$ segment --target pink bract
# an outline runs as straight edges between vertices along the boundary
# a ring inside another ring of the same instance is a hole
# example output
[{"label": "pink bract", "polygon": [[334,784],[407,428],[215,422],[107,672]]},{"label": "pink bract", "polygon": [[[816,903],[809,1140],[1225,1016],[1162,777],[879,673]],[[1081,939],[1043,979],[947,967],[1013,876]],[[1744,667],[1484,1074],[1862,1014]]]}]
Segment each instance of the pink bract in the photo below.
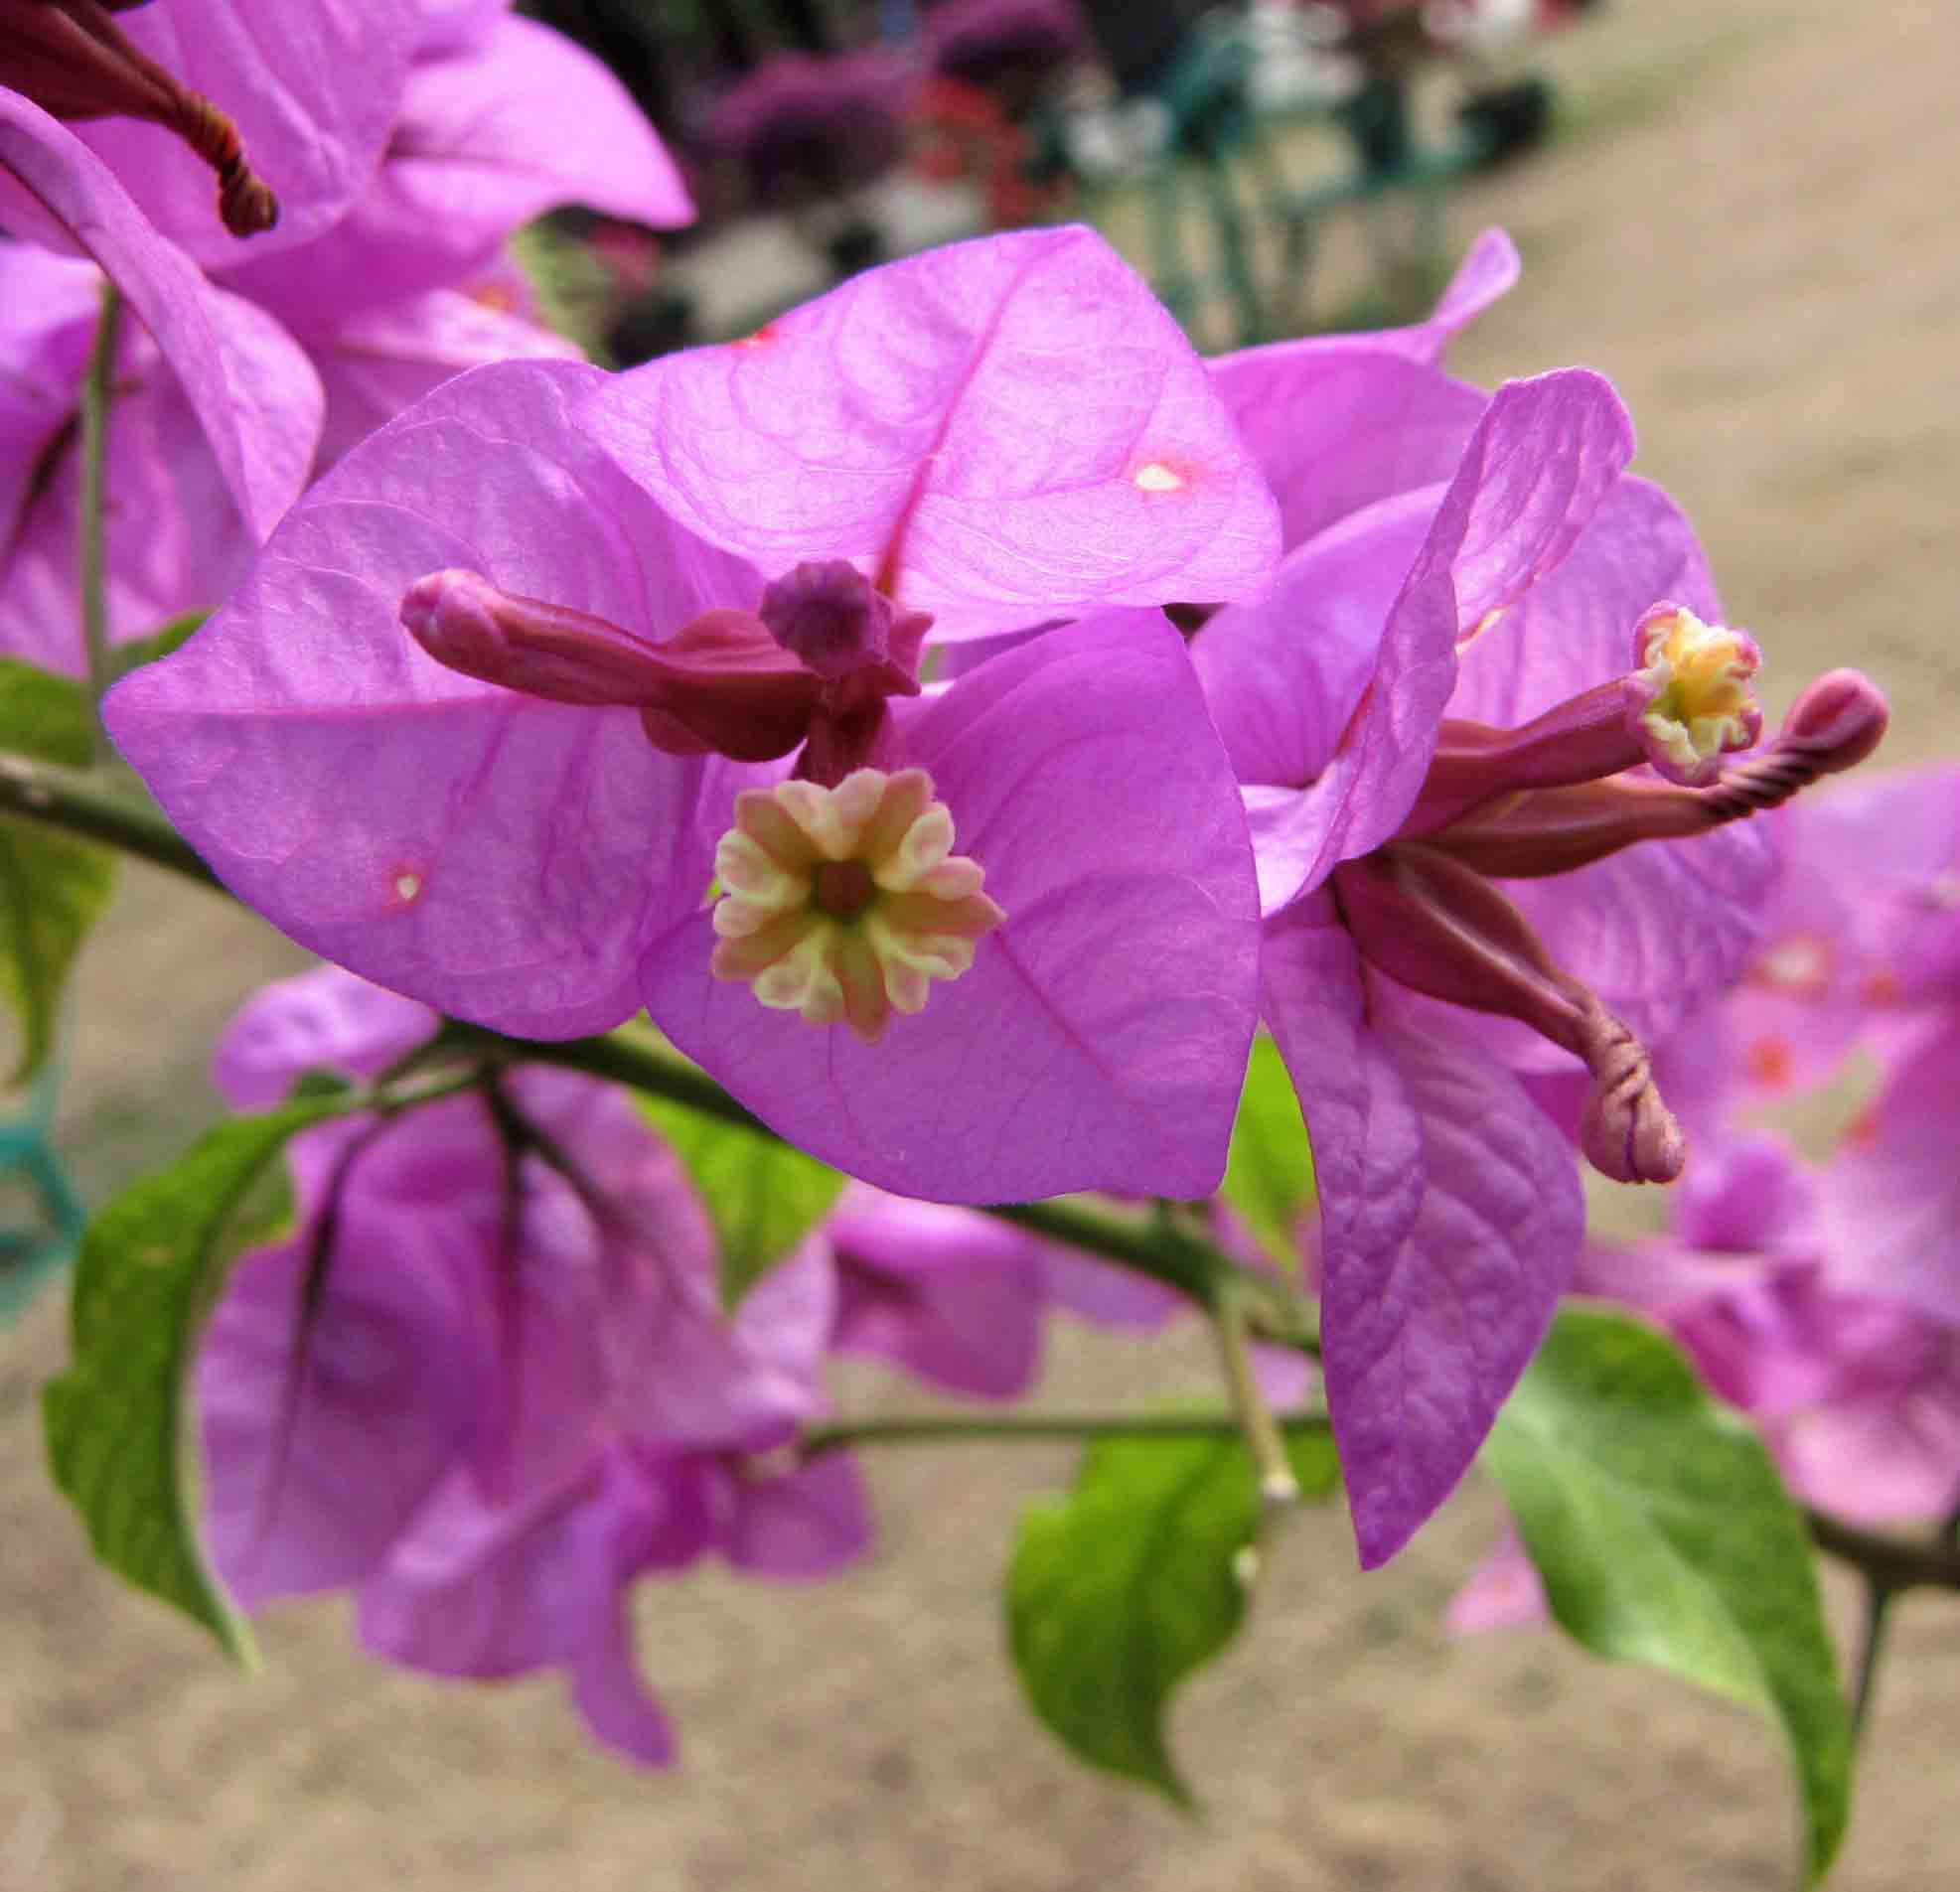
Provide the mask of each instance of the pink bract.
[{"label": "pink bract", "polygon": [[776,572],[806,559],[848,558],[882,581],[900,607],[933,612],[938,639],[1012,630],[1106,605],[1228,598],[1269,571],[1279,544],[1273,499],[1234,431],[1199,360],[1148,288],[1093,231],[1029,230],[951,246],[861,275],[731,347],[686,352],[616,378],[592,404],[587,423],[678,523]]},{"label": "pink bract", "polygon": [[[1685,1139],[1660,1098],[1642,1041],[1683,1025],[1735,977],[1754,939],[1773,860],[1764,836],[1738,819],[1867,755],[1885,724],[1884,699],[1851,672],[1818,681],[1760,763],[1672,762],[1640,720],[1662,686],[1627,668],[1653,662],[1643,627],[1709,641],[1752,668],[1754,645],[1725,631],[1693,530],[1660,491],[1626,475],[1633,430],[1611,387],[1585,370],[1564,370],[1481,394],[1433,364],[1449,334],[1510,282],[1516,258],[1498,236],[1483,239],[1432,322],[1409,331],[1249,350],[1214,368],[1280,496],[1289,550],[1268,584],[1210,617],[1193,655],[1247,799],[1267,919],[1263,1008],[1302,1096],[1321,1182],[1326,1383],[1365,1564],[1391,1556],[1460,1476],[1550,1318],[1583,1228],[1570,1144],[1522,1082],[1584,1061],[1591,1087],[1577,1127],[1591,1162],[1621,1180],[1669,1180],[1685,1161]],[[1724,745],[1754,735],[1741,716]]]},{"label": "pink bract", "polygon": [[[343,1586],[357,1591],[363,1639],[379,1654],[434,1674],[491,1676],[560,1666],[593,1732],[634,1760],[671,1759],[672,1734],[639,1677],[624,1607],[641,1574],[676,1570],[713,1551],[756,1573],[806,1578],[858,1552],[868,1531],[853,1470],[841,1454],[787,1474],[749,1465],[822,1407],[815,1376],[833,1321],[829,1265],[815,1248],[782,1264],[729,1322],[719,1311],[708,1224],[679,1167],[618,1091],[568,1073],[524,1071],[506,1078],[502,1122],[476,1094],[430,1104],[391,1124],[353,1118],[305,1134],[291,1147],[300,1216],[294,1237],[244,1258],[209,1326],[196,1378],[207,1466],[207,1516],[215,1563],[244,1604]],[[329,967],[261,992],[226,1034],[218,1066],[237,1101],[265,1101],[277,1084],[323,1065],[370,1077],[436,1026],[434,1014]],[[512,1121],[550,1138],[554,1162],[505,1141]]]},{"label": "pink bract", "polygon": [[[521,1035],[567,1037],[616,1024],[645,1002],[668,1034],[791,1140],[886,1188],[952,1201],[1016,1199],[1088,1187],[1198,1196],[1217,1183],[1253,1021],[1257,942],[1251,862],[1237,794],[1179,640],[1155,611],[1106,608],[1137,591],[1162,598],[1253,557],[1272,523],[1267,502],[1181,338],[1121,358],[1036,355],[1073,335],[1058,264],[1160,329],[1168,320],[1094,237],[1063,231],[939,251],[862,279],[785,322],[784,387],[808,398],[793,429],[768,405],[701,421],[700,388],[729,389],[744,348],[705,351],[613,378],[565,364],[513,364],[460,376],[373,437],[308,495],[229,605],[184,653],[120,685],[107,710],[117,741],[227,883],[295,938],[370,977],[442,1008]],[[1002,469],[988,437],[1012,419],[1023,490],[963,552],[994,611],[1015,591],[1020,622],[1082,619],[894,709],[866,760],[893,773],[923,767],[1008,921],[978,944],[974,963],[874,1046],[758,1005],[749,990],[710,978],[711,923],[701,903],[738,789],[777,782],[783,768],[662,753],[633,708],[545,700],[439,665],[402,629],[400,602],[428,575],[456,571],[606,627],[626,661],[711,611],[751,614],[808,551],[858,550],[906,600],[918,552],[952,544],[945,524]],[[1156,531],[1138,506],[1183,496],[1134,484],[1139,438],[1217,471],[1233,532],[1203,543]],[[758,455],[770,479],[818,500],[748,549],[694,528],[753,504],[744,473]],[[873,313],[894,323],[849,411],[814,338],[857,335]],[[842,545],[824,546],[817,524],[833,516]]]}]

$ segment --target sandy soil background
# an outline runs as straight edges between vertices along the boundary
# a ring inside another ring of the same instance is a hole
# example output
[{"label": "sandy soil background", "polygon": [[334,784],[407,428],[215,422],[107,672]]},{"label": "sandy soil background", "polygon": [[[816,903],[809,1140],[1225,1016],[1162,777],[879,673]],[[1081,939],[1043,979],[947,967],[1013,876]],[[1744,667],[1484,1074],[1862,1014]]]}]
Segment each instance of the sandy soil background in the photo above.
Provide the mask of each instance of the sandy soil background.
[{"label": "sandy soil background", "polygon": [[[1460,1892],[1753,1891],[1790,1883],[1793,1821],[1773,1737],[1741,1713],[1650,1674],[1600,1667],[1546,1633],[1447,1641],[1437,1609],[1487,1541],[1493,1505],[1473,1484],[1391,1571],[1361,1579],[1339,1516],[1309,1516],[1285,1544],[1238,1652],[1188,1689],[1174,1731],[1209,1809],[1201,1824],[1070,1765],[1023,1711],[1002,1659],[996,1581],[1019,1503],[1067,1475],[1067,1453],[994,1450],[883,1458],[871,1467],[883,1528],[877,1557],[853,1576],[793,1600],[719,1575],[642,1590],[644,1656],[683,1732],[682,1771],[640,1778],[588,1749],[554,1679],[479,1691],[390,1674],[355,1656],[338,1606],[292,1609],[265,1624],[266,1674],[240,1679],[193,1632],[96,1571],[40,1466],[34,1397],[61,1358],[61,1310],[45,1303],[0,1350],[0,1892],[230,1887],[722,1888],[935,1887],[937,1892],[1248,1892],[1405,1887]],[[1959,22],[1949,1],[1626,0],[1558,50],[1572,129],[1543,159],[1464,194],[1450,210],[1456,238],[1501,220],[1524,248],[1527,280],[1460,347],[1456,364],[1483,380],[1583,361],[1614,375],[1642,426],[1640,466],[1688,504],[1723,575],[1730,611],[1770,649],[1777,705],[1815,668],[1856,660],[1894,692],[1894,763],[1960,750],[1955,512],[1960,487]],[[209,1113],[200,1065],[213,1028],[242,992],[300,955],[223,903],[136,871],[88,952],[66,1097],[78,1174],[96,1196]],[[1842,1892],[1922,1892],[1960,1881],[1960,1604],[1904,1605],[1870,1740]],[[1049,1383],[1072,1404],[1201,1383],[1203,1360],[1059,1335]],[[864,1380],[859,1404],[894,1396]]]}]

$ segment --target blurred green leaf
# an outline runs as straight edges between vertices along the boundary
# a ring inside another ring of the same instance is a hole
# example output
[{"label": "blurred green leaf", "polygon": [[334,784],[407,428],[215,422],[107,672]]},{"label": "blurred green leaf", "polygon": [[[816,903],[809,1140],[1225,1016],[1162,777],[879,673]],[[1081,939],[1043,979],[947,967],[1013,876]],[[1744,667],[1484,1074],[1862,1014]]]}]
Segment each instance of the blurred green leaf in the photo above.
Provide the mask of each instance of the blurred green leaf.
[{"label": "blurred green leaf", "polygon": [[739,1125],[722,1122],[669,1099],[642,1095],[636,1099],[646,1117],[677,1152],[705,1204],[717,1238],[719,1279],[723,1304],[731,1311],[758,1279],[791,1251],[829,1211],[845,1181],[842,1175],[793,1147]]},{"label": "blurred green leaf", "polygon": [[71,768],[86,768],[93,759],[94,725],[87,689],[77,680],[52,673],[19,659],[0,657],[0,749]]},{"label": "blurred green leaf", "polygon": [[346,1110],[347,1101],[323,1098],[294,1102],[262,1115],[232,1118],[212,1128],[173,1165],[138,1180],[99,1212],[84,1234],[74,1287],[71,1367],[43,1392],[48,1448],[55,1483],[80,1511],[97,1557],[122,1576],[202,1623],[241,1662],[251,1661],[251,1639],[204,1562],[197,1537],[183,1427],[184,1383],[201,1326],[241,1243],[268,1237],[265,1214],[247,1215],[262,1175],[294,1134]]},{"label": "blurred green leaf", "polygon": [[1296,1273],[1299,1262],[1295,1236],[1300,1219],[1316,1201],[1313,1160],[1301,1109],[1276,1043],[1264,1030],[1255,1041],[1231,1141],[1228,1164],[1221,1195],[1244,1219],[1277,1262]]},{"label": "blurred green leaf", "polygon": [[1483,1448],[1484,1463],[1502,1487],[1559,1624],[1595,1655],[1656,1666],[1743,1703],[1776,1723],[1789,1745],[1803,1806],[1806,1884],[1819,1881],[1837,1850],[1848,1818],[1852,1751],[1851,1727],[1824,1619],[1808,1530],[1761,1443],[1745,1420],[1708,1395],[1679,1349],[1656,1329],[1606,1308],[1573,1305],[1563,1311]]},{"label": "blurred green leaf", "polygon": [[[112,852],[28,821],[0,816],[0,998],[21,1022],[21,1055],[5,1082],[16,1086],[34,1077],[52,1051],[61,996],[75,957],[112,893],[116,861]],[[86,767],[93,754],[93,718],[86,690],[80,683],[12,658],[0,658],[0,749],[66,767]]]},{"label": "blurred green leaf", "polygon": [[111,851],[21,820],[0,816],[0,997],[21,1022],[21,1054],[5,1082],[22,1085],[40,1071],[53,1049],[61,999],[73,962],[113,892],[117,859]]},{"label": "blurred green leaf", "polygon": [[[1250,1453],[1236,1431],[1215,1436],[1111,1438],[1089,1448],[1068,1496],[1038,1501],[1024,1512],[1007,1577],[1006,1602],[1012,1659],[1035,1713],[1083,1760],[1154,1787],[1186,1809],[1193,1800],[1169,1753],[1164,1723],[1169,1695],[1185,1676],[1224,1650],[1240,1626],[1248,1598],[1238,1559],[1257,1537],[1262,1505]],[[1290,1427],[1287,1450],[1304,1496],[1325,1499],[1338,1487],[1338,1465],[1329,1431]]]},{"label": "blurred green leaf", "polygon": [[204,625],[211,613],[198,610],[172,619],[147,637],[117,645],[110,653],[116,678],[120,677],[143,665],[175,653]]}]

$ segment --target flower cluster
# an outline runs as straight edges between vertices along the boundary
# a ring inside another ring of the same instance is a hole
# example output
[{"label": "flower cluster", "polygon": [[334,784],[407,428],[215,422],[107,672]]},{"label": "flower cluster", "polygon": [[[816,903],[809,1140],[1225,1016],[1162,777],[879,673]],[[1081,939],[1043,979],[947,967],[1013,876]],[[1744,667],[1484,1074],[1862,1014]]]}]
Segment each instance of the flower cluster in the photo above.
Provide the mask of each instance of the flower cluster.
[{"label": "flower cluster", "polygon": [[[634,1761],[666,1763],[674,1737],[638,1674],[628,1599],[635,1584],[717,1555],[747,1575],[796,1580],[828,1574],[862,1553],[871,1528],[854,1466],[842,1451],[804,1458],[787,1449],[824,1406],[819,1368],[831,1350],[877,1355],[944,1388],[1004,1398],[1028,1389],[1049,1306],[1115,1327],[1160,1326],[1175,1299],[999,1223],[861,1189],[724,1316],[710,1223],[681,1166],[618,1088],[569,1073],[529,1070],[394,1118],[363,1112],[305,1132],[289,1147],[296,1208],[291,1233],[243,1257],[208,1327],[197,1374],[209,1539],[219,1571],[243,1606],[342,1588],[355,1592],[360,1640],[375,1654],[433,1674],[484,1678],[558,1668],[595,1736]],[[428,1008],[326,966],[263,989],[233,1019],[217,1046],[213,1078],[234,1106],[269,1106],[308,1074],[371,1080],[427,1047],[440,1021]]]},{"label": "flower cluster", "polygon": [[[377,425],[466,366],[514,358],[575,358],[578,351],[528,317],[529,291],[504,253],[510,232],[544,209],[573,201],[661,227],[686,222],[693,213],[672,164],[616,79],[587,54],[503,3],[441,8],[395,0],[360,12],[302,6],[262,43],[231,0],[180,0],[111,16],[91,1],[22,0],[23,39],[0,49],[0,227],[29,240],[0,247],[0,429],[10,464],[0,491],[0,648],[62,670],[82,667],[77,626],[78,408],[106,272],[139,319],[120,336],[113,366],[118,416],[106,481],[122,530],[109,533],[108,604],[112,637],[125,642],[220,603],[306,482]],[[206,124],[214,98],[237,123],[264,211],[245,228],[214,212],[208,174],[178,121]],[[127,86],[142,73],[177,115],[131,114]]]},{"label": "flower cluster", "polygon": [[[604,70],[496,0],[306,8],[266,54],[233,0],[21,0],[1,61],[0,295],[0,652],[74,672],[106,470],[105,588],[114,638],[216,606],[189,644],[116,681],[100,707],[114,745],[223,884],[334,968],[260,995],[220,1046],[219,1083],[239,1107],[265,1107],[320,1069],[377,1088],[293,1143],[294,1229],[240,1263],[208,1328],[197,1375],[213,1557],[241,1601],[351,1588],[370,1648],[441,1674],[562,1669],[601,1739],[652,1762],[672,1739],[631,1659],[631,1588],[713,1553],[759,1575],[818,1575],[859,1552],[869,1531],[850,1460],[815,1436],[829,1352],[876,1354],[947,1389],[1000,1398],[1028,1388],[1048,1309],[1149,1329],[1173,1303],[974,1209],[1088,1191],[1152,1202],[1169,1243],[1203,1229],[1209,1280],[1286,1300],[1291,1356],[1248,1370],[1230,1292],[1211,1293],[1251,1438],[1303,1389],[1315,1331],[1292,1283],[1258,1277],[1216,1204],[1257,1034],[1278,1046],[1312,1142],[1319,1370],[1363,1563],[1393,1557],[1462,1477],[1569,1288],[1615,1294],[1664,1319],[1723,1392],[1759,1415],[1798,1488],[1857,1516],[1953,1504],[1960,1269],[1942,1111],[1960,1054],[1960,863],[1947,775],[1786,802],[1873,753],[1887,709],[1857,670],[1813,679],[1765,742],[1754,638],[1729,624],[1690,523],[1632,464],[1632,424],[1607,381],[1576,367],[1479,390],[1440,364],[1448,341],[1516,277],[1509,240],[1485,234],[1425,323],[1199,359],[1139,278],[1091,230],[1041,228],[951,246],[865,273],[740,340],[608,374],[535,325],[505,244],[523,218],[571,200],[656,227],[691,214],[669,161]],[[451,1093],[399,1107],[385,1081],[440,1042],[582,1040],[640,1015],[774,1135],[855,1180],[829,1218],[727,1312],[712,1222],[683,1164],[618,1088],[498,1048]],[[1734,1123],[1734,1108],[1823,1069],[1863,1035],[1885,1060],[1884,1089],[1824,1179]],[[1584,1244],[1580,1160],[1620,1183],[1687,1182],[1671,1240],[1620,1253]],[[723,127],[757,157],[818,119],[806,73],[777,71]],[[107,456],[85,465],[81,438],[108,401]]]}]

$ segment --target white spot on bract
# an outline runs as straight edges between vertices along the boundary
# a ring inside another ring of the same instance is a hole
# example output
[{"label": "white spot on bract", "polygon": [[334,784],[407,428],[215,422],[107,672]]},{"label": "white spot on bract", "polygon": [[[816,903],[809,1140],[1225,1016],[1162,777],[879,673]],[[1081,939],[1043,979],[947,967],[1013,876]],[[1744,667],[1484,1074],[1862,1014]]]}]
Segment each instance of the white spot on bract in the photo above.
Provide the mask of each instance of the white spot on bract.
[{"label": "white spot on bract", "polygon": [[1948,869],[1935,876],[1929,890],[1932,904],[1939,909],[1949,911],[1960,910],[1960,870]]},{"label": "white spot on bract", "polygon": [[403,904],[413,904],[420,896],[424,887],[423,877],[419,873],[404,869],[395,875],[392,885],[396,896]]},{"label": "white spot on bract", "polygon": [[1141,491],[1152,493],[1162,493],[1180,490],[1187,484],[1184,478],[1168,465],[1160,462],[1151,462],[1138,469],[1132,477],[1132,484]]},{"label": "white spot on bract", "polygon": [[1829,984],[1832,968],[1832,954],[1827,943],[1811,937],[1794,935],[1777,942],[1762,954],[1759,963],[1761,981],[1775,989],[1788,993],[1809,993],[1821,990]]}]

